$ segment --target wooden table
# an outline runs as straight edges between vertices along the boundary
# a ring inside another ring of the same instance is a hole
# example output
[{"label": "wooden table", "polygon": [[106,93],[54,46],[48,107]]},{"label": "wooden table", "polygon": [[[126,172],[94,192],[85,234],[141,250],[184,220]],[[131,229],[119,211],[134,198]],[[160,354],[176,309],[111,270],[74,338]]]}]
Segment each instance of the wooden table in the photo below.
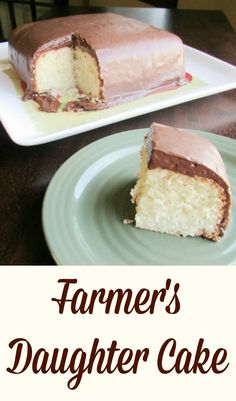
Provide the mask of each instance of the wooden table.
[{"label": "wooden table", "polygon": [[[236,139],[236,90],[201,99],[131,119],[55,142],[33,147],[22,147],[15,144],[10,140],[4,129],[0,124],[0,189],[1,193],[0,210],[0,264],[43,265],[55,264],[48,250],[43,234],[41,220],[41,211],[42,203],[47,186],[55,172],[71,155],[91,142],[114,133],[132,129],[147,127],[154,121],[175,126],[198,129],[213,132]],[[192,46],[231,63],[236,65],[236,34],[222,13],[217,11],[164,10],[151,8],[144,9],[120,8],[113,11],[134,16],[171,31],[181,36],[185,44]]]}]

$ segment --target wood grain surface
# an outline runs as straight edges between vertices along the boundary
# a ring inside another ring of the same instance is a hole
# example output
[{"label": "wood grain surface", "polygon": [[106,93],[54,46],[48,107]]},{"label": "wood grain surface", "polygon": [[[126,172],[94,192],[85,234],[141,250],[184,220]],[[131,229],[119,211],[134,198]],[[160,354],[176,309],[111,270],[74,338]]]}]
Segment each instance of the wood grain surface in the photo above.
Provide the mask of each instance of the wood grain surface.
[{"label": "wood grain surface", "polygon": [[[0,224],[0,265],[49,265],[54,263],[47,247],[42,229],[41,218],[42,203],[46,189],[52,177],[59,167],[74,153],[88,144],[103,137],[126,130],[148,127],[154,121],[179,127],[209,131],[236,139],[236,89],[224,93],[197,100],[104,127],[82,134],[50,143],[31,147],[22,147],[15,144],[11,141],[0,123]],[[111,11],[132,15],[178,34],[186,44],[201,50],[235,65],[236,61],[236,35],[229,23],[220,11],[160,10],[152,8],[142,9],[113,9]],[[61,8],[57,13],[62,13]],[[57,15],[55,9],[53,15]]]}]

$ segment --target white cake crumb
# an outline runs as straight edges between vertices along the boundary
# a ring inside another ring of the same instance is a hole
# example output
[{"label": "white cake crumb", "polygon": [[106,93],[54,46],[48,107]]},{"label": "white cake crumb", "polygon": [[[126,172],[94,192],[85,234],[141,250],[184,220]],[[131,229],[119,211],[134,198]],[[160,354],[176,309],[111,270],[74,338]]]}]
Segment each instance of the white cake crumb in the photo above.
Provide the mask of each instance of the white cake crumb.
[{"label": "white cake crumb", "polygon": [[131,224],[135,221],[132,219],[127,219],[129,218],[123,220],[124,225],[125,224]]}]

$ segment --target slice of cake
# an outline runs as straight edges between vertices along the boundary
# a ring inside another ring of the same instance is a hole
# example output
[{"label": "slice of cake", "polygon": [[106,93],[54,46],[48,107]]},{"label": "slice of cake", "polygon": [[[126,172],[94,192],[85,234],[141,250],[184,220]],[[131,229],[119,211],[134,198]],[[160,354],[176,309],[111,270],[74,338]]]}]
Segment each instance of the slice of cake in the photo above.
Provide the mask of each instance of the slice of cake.
[{"label": "slice of cake", "polygon": [[12,63],[21,78],[25,81],[27,88],[26,99],[32,98],[38,102],[44,111],[56,111],[63,101],[65,110],[82,109],[88,110],[108,107],[122,102],[141,97],[158,91],[162,88],[173,88],[184,83],[185,74],[183,44],[180,38],[173,34],[148,25],[142,22],[119,15],[110,13],[69,16],[27,24],[16,28],[12,33],[9,39],[9,56]]},{"label": "slice of cake", "polygon": [[135,223],[137,227],[163,233],[173,234],[179,236],[201,236],[216,241],[223,235],[230,219],[231,197],[230,186],[223,161],[217,149],[208,140],[193,133],[185,132],[175,128],[153,123],[145,139],[141,152],[141,169],[137,183],[131,191],[132,200],[136,205]]}]

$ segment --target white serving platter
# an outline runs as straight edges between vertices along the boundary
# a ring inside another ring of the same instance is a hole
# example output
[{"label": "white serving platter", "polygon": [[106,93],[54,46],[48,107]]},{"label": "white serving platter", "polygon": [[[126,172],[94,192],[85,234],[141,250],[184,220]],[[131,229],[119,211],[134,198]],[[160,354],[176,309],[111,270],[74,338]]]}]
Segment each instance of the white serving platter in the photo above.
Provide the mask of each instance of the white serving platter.
[{"label": "white serving platter", "polygon": [[170,91],[148,96],[142,99],[133,101],[105,110],[76,113],[72,112],[47,113],[39,111],[36,104],[31,101],[23,102],[21,99],[23,93],[21,87],[21,81],[10,64],[8,57],[8,42],[0,43],[0,119],[8,134],[15,143],[26,146],[46,143],[73,135],[89,131],[96,128],[165,108],[236,88],[236,67],[195,49],[187,46],[185,48],[186,70],[193,76],[192,82],[180,88]]}]

